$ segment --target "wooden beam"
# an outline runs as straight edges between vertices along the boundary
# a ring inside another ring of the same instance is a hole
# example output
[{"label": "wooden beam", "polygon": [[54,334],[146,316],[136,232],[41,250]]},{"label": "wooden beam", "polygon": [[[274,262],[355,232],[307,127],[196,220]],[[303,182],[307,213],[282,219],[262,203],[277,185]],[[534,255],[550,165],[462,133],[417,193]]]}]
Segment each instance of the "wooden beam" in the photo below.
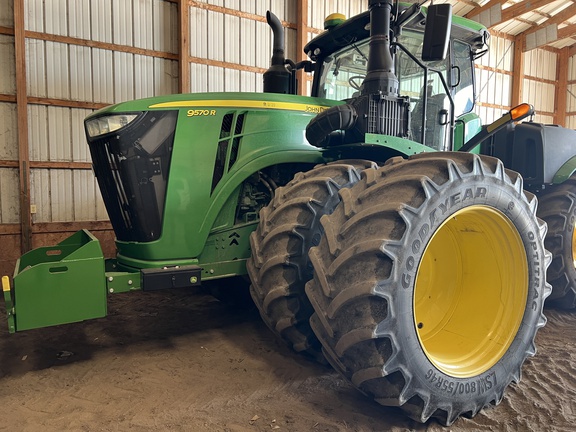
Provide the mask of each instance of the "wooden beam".
[{"label": "wooden beam", "polygon": [[178,5],[178,20],[179,24],[178,31],[178,38],[179,56],[178,54],[179,68],[178,87],[180,93],[190,93],[190,64],[189,60],[190,52],[190,45],[189,41],[190,37],[190,17],[188,0],[179,0]]},{"label": "wooden beam", "polygon": [[[308,41],[308,0],[297,0],[297,38],[296,45],[297,61],[301,61],[306,60],[306,56],[304,52],[304,47]],[[307,84],[306,73],[301,69],[297,74],[298,82],[297,94],[302,95],[307,95]]]},{"label": "wooden beam", "polygon": [[21,232],[21,225],[19,224],[0,224],[0,236],[5,235],[19,235]]},{"label": "wooden beam", "polygon": [[558,40],[560,40],[571,37],[576,35],[576,24],[572,24],[558,30]]},{"label": "wooden beam", "polygon": [[8,102],[15,103],[16,101],[16,96],[12,95],[2,94],[0,94],[0,102]]},{"label": "wooden beam", "polygon": [[[91,231],[104,231],[113,230],[110,221],[81,221],[79,222],[60,222],[38,223],[34,224],[32,228],[32,234],[47,234],[58,233],[75,232],[83,229],[87,229]],[[0,224],[0,236],[5,235],[17,235],[21,233],[21,228],[19,224]]]},{"label": "wooden beam", "polygon": [[512,86],[511,105],[516,106],[523,102],[523,98],[524,70],[524,50],[525,36],[521,35],[516,38],[514,44],[514,50],[513,69],[514,73],[512,81]]},{"label": "wooden beam", "polygon": [[[266,23],[266,17],[264,16],[249,13],[238,10],[193,0],[189,0],[188,3],[191,6],[197,8],[211,11],[247,19]],[[297,29],[297,24],[284,21],[281,21],[283,26],[289,28],[293,29]]]},{"label": "wooden beam", "polygon": [[81,101],[76,101],[61,99],[50,98],[32,97],[28,97],[28,104],[39,105],[55,106],[69,108],[94,109],[94,110],[103,108],[110,105],[110,103],[85,102]]},{"label": "wooden beam", "polygon": [[14,29],[10,27],[8,27],[0,26],[0,34],[9,35],[14,35]]},{"label": "wooden beam", "polygon": [[533,0],[529,1],[523,1],[516,4],[507,8],[502,11],[502,22],[508,21],[514,18],[529,12],[531,12],[550,3],[550,0]]},{"label": "wooden beam", "polygon": [[84,46],[89,47],[141,55],[151,57],[163,58],[173,60],[178,60],[178,54],[129,46],[90,40],[66,36],[29,31],[25,31],[25,37],[27,38],[61,43],[63,44]]},{"label": "wooden beam", "polygon": [[28,132],[28,122],[26,70],[25,25],[25,11],[24,0],[14,0],[14,40],[15,50],[16,84],[17,124],[19,159],[20,201],[21,235],[21,252],[24,253],[32,249],[30,194],[30,176]]},{"label": "wooden beam", "polygon": [[83,229],[87,229],[91,231],[96,231],[111,230],[112,228],[110,221],[81,221],[79,222],[61,222],[39,223],[35,223],[33,226],[33,233],[56,233],[75,232]]},{"label": "wooden beam", "polygon": [[203,58],[195,57],[189,57],[189,62],[193,63],[219,67],[224,68],[250,72],[259,73],[263,74],[267,69],[258,67],[237,64],[223,61],[207,59]]},{"label": "wooden beam", "polygon": [[562,126],[566,126],[567,99],[568,85],[568,74],[569,52],[569,48],[563,48],[557,58],[557,84],[555,87],[555,105],[554,103],[555,110],[554,123]]},{"label": "wooden beam", "polygon": [[[511,20],[529,12],[532,12],[539,8],[547,5],[551,1],[547,0],[533,0],[529,1],[522,1],[502,10],[500,20],[495,22],[491,23],[491,27],[494,27],[504,22]],[[503,6],[508,0],[491,0],[483,6],[474,9],[464,16],[467,18],[473,18],[499,4]]]},{"label": "wooden beam", "polygon": [[[93,165],[89,162],[81,162],[59,161],[30,161],[29,165],[31,169],[63,169],[86,170],[91,170]],[[9,160],[0,160],[0,168],[19,168],[19,161]]]}]

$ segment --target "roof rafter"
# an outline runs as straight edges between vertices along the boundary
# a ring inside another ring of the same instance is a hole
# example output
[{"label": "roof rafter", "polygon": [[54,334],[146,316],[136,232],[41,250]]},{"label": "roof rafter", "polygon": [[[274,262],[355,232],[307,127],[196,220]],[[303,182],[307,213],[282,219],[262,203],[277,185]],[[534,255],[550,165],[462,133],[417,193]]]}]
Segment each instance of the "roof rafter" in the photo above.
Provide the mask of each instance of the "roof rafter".
[{"label": "roof rafter", "polygon": [[[511,6],[502,10],[500,20],[491,23],[491,27],[493,27],[529,12],[533,12],[539,8],[545,6],[550,3],[550,0],[534,0],[530,1],[524,1]],[[467,19],[478,15],[483,12],[488,10],[497,5],[504,5],[508,0],[490,0],[487,4],[471,11],[466,15]]]},{"label": "roof rafter", "polygon": [[559,40],[571,37],[576,35],[576,24],[572,24],[558,30],[558,40]]}]

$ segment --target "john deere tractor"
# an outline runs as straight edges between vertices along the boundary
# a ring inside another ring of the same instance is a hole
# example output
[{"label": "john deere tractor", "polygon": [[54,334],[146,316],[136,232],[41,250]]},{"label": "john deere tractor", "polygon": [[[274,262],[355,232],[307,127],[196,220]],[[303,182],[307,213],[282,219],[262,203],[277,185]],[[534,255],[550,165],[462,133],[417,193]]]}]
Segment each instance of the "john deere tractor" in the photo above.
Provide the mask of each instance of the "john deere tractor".
[{"label": "john deere tractor", "polygon": [[[574,131],[532,123],[514,124],[534,112],[529,105],[519,105],[494,123],[483,127],[475,113],[474,60],[487,51],[489,35],[480,24],[452,15],[450,5],[435,5],[428,8],[386,0],[369,0],[369,10],[348,20],[334,14],[326,19],[326,30],[306,45],[307,61],[296,63],[284,58],[282,24],[270,13],[266,16],[275,36],[271,68],[264,74],[264,93],[213,93],[173,95],[121,103],[95,112],[84,121],[96,177],[116,235],[117,256],[104,261],[98,241],[87,231],[81,231],[56,246],[32,250],[18,261],[12,282],[5,276],[3,284],[11,332],[105,316],[108,293],[204,285],[218,279],[249,275],[251,296],[268,326],[297,351],[330,364],[360,390],[383,405],[398,406],[421,423],[433,418],[448,425],[461,415],[473,416],[486,406],[499,403],[508,384],[519,381],[524,360],[535,353],[534,336],[545,323],[543,305],[551,290],[545,278],[548,265],[556,302],[568,308],[575,305],[574,237],[576,149]],[[297,70],[313,73],[310,97],[295,95]],[[546,205],[538,211],[536,193]]]}]

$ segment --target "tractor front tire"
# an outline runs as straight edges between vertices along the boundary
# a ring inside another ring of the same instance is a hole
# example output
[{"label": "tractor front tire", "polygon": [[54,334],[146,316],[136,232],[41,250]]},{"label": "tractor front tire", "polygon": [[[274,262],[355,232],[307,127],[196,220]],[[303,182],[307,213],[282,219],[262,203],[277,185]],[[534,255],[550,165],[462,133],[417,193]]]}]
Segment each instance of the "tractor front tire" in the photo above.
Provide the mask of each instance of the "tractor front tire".
[{"label": "tractor front tire", "polygon": [[548,231],[545,241],[545,247],[552,253],[552,261],[547,273],[548,282],[552,285],[552,293],[548,301],[553,305],[563,309],[572,309],[576,307],[576,232],[575,228],[576,220],[576,174],[561,184],[545,189],[539,196],[539,205],[538,216],[548,224]]},{"label": "tractor front tire", "polygon": [[550,258],[543,245],[547,226],[536,218],[536,199],[523,191],[521,176],[505,169],[499,160],[466,153],[431,153],[413,156],[409,159],[395,158],[378,170],[370,169],[363,172],[361,182],[341,192],[342,201],[332,214],[321,219],[325,233],[319,246],[311,249],[309,255],[314,268],[314,278],[306,285],[306,292],[315,310],[311,320],[312,328],[322,344],[327,360],[361,391],[383,405],[400,407],[413,419],[424,423],[431,417],[448,426],[462,415],[473,416],[486,405],[500,403],[507,385],[520,380],[522,364],[527,357],[535,354],[534,336],[546,321],[542,311],[544,300],[551,290],[543,278]]},{"label": "tractor front tire", "polygon": [[305,283],[312,278],[312,268],[308,258],[308,251],[310,247],[319,243],[322,234],[319,221],[322,215],[331,213],[340,201],[338,191],[351,186],[360,180],[360,173],[363,169],[377,167],[373,162],[358,160],[345,160],[316,166],[310,171],[299,173],[285,186],[278,189],[269,205],[260,211],[260,223],[250,238],[252,254],[246,265],[252,284],[250,290],[253,299],[264,321],[272,331],[278,335],[296,351],[307,354],[321,362],[325,362],[317,339],[310,328],[309,319],[313,311],[305,293]]}]

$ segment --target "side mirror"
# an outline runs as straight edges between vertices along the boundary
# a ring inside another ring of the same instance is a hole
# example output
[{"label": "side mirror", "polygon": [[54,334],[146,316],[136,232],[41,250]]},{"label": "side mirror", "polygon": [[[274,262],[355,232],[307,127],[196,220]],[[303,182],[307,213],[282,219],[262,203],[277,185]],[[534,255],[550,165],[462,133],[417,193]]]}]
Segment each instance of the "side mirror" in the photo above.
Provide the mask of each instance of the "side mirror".
[{"label": "side mirror", "polygon": [[428,7],[427,14],[422,53],[422,61],[440,61],[445,59],[447,55],[449,45],[452,19],[452,4],[439,4],[437,5],[432,5]]}]

